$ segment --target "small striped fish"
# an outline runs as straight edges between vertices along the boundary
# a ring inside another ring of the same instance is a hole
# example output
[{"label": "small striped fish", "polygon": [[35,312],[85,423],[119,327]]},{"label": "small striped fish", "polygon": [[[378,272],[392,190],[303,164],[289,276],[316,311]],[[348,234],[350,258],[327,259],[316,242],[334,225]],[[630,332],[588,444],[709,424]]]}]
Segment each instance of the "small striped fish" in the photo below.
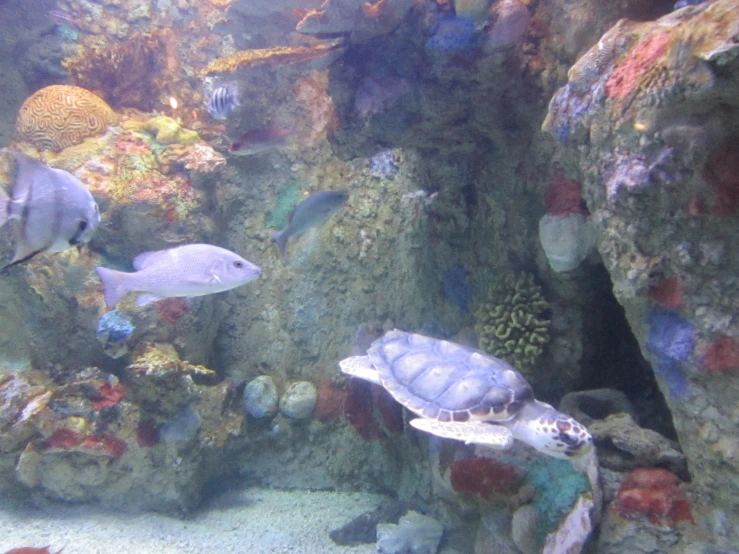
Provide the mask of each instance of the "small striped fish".
[{"label": "small striped fish", "polygon": [[235,84],[219,85],[213,92],[209,100],[206,105],[208,111],[213,118],[218,119],[225,119],[234,109],[240,105],[239,100],[239,92],[238,85]]}]

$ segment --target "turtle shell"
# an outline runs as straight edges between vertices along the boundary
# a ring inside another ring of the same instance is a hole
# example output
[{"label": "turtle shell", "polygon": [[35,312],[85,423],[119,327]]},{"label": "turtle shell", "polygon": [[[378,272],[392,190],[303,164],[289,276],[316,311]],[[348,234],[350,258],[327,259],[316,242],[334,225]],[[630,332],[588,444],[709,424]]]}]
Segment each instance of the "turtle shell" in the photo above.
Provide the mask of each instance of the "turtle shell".
[{"label": "turtle shell", "polygon": [[370,361],[377,371],[383,386],[396,400],[419,416],[444,421],[476,421],[505,422],[515,417],[523,405],[534,400],[533,390],[520,373],[504,361],[481,352],[451,342],[394,330],[374,342],[367,352]]}]

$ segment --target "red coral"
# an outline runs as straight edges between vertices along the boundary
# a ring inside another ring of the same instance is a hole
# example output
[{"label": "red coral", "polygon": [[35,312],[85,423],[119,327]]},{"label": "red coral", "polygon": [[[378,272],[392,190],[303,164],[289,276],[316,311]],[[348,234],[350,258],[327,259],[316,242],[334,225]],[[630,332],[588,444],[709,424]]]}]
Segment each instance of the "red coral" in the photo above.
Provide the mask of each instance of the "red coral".
[{"label": "red coral", "polygon": [[739,340],[735,337],[722,336],[707,347],[703,353],[703,365],[706,370],[710,372],[722,372],[731,369],[739,369]]},{"label": "red coral", "polygon": [[643,76],[649,69],[653,68],[659,59],[667,51],[670,35],[667,31],[649,36],[635,46],[611,73],[605,85],[607,94],[609,97],[621,100],[632,94],[637,88]]},{"label": "red coral", "polygon": [[68,429],[57,429],[51,436],[46,439],[46,446],[54,448],[71,448],[78,445],[81,441],[81,440],[77,433]]},{"label": "red coral", "polygon": [[[155,305],[155,310],[158,318],[166,323],[173,324],[177,322],[189,309],[187,299],[183,297],[177,297],[173,298],[168,298],[158,301]],[[169,216],[166,216],[170,222]]]},{"label": "red coral", "polygon": [[468,496],[476,496],[486,499],[498,494],[507,495],[511,494],[518,490],[526,476],[526,472],[520,467],[491,458],[480,457],[482,458],[469,458],[456,461],[451,465],[450,480],[453,489]]},{"label": "red coral", "polygon": [[99,388],[97,397],[93,399],[93,407],[97,412],[105,408],[116,406],[121,401],[125,394],[124,386],[119,383],[115,385],[111,385],[106,382]]},{"label": "red coral", "polygon": [[346,389],[346,396],[344,404],[344,416],[352,425],[360,436],[365,440],[370,441],[377,440],[380,436],[380,429],[374,417],[374,410],[372,397],[371,384],[365,381],[353,378],[349,380]]},{"label": "red coral", "polygon": [[651,300],[662,306],[667,308],[678,309],[682,307],[683,283],[684,279],[673,275],[672,277],[662,278],[649,288],[648,295]]},{"label": "red coral", "polygon": [[323,379],[318,382],[317,389],[317,398],[316,407],[314,413],[319,420],[324,422],[339,419],[344,412],[344,404],[346,396],[346,392],[333,382],[327,379]]},{"label": "red coral", "polygon": [[404,428],[403,407],[383,388],[374,384],[372,387],[372,398],[376,414],[386,430],[393,434],[403,434]]},{"label": "red coral", "polygon": [[739,136],[733,136],[715,150],[706,162],[703,171],[704,180],[708,183],[714,194],[712,213],[719,216],[733,216],[739,209]]},{"label": "red coral", "polygon": [[121,456],[127,451],[128,447],[125,441],[114,436],[93,434],[85,437],[82,441],[81,446],[84,448],[94,450],[101,450],[111,455],[115,458],[119,458]]},{"label": "red coral", "polygon": [[136,431],[137,442],[140,447],[155,447],[159,442],[159,432],[158,428],[152,419],[144,419],[138,425]]},{"label": "red coral", "polygon": [[666,519],[673,525],[680,521],[688,521],[694,523],[688,502],[680,488],[680,479],[674,474],[665,469],[653,468],[636,468],[625,478],[618,491],[616,502],[620,515],[627,518],[646,517],[649,522],[660,526]]},{"label": "red coral", "polygon": [[567,215],[576,213],[584,215],[590,215],[582,196],[580,184],[570,179],[563,172],[558,172],[554,176],[545,194],[545,204],[547,213],[553,215]]}]

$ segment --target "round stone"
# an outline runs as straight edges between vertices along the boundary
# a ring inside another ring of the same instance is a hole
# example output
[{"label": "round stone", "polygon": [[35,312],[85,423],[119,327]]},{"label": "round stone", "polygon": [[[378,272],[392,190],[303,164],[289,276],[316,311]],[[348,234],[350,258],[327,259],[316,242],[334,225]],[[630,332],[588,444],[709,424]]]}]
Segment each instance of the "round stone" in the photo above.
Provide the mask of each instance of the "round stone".
[{"label": "round stone", "polygon": [[247,413],[255,418],[265,418],[275,416],[278,406],[278,394],[277,387],[270,376],[263,375],[254,379],[247,384],[244,391],[244,408]]},{"label": "round stone", "polygon": [[305,381],[299,381],[291,384],[287,389],[280,400],[279,407],[282,414],[286,417],[293,419],[305,419],[311,416],[315,408],[317,400],[317,389],[311,382]]}]

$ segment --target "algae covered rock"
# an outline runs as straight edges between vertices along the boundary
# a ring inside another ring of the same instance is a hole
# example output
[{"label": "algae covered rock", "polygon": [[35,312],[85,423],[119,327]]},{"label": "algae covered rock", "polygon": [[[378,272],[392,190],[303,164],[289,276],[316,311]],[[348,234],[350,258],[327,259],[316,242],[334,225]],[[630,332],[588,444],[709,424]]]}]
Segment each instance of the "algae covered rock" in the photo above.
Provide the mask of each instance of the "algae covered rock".
[{"label": "algae covered rock", "polygon": [[519,369],[524,371],[533,367],[549,340],[549,306],[544,298],[541,288],[536,283],[532,274],[525,272],[507,272],[491,285],[487,299],[476,311],[476,329],[480,348],[493,355],[507,361]]}]

